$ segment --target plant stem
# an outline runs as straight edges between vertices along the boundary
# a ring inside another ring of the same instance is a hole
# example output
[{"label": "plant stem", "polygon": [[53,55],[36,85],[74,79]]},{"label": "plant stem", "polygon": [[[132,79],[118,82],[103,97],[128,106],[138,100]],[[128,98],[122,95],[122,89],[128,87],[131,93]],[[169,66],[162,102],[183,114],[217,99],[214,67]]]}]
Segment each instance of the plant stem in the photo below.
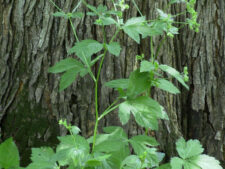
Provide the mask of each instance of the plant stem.
[{"label": "plant stem", "polygon": [[120,104],[117,105],[109,109],[104,111],[102,115],[98,118],[98,122],[99,121],[105,116],[112,111],[119,107]]},{"label": "plant stem", "polygon": [[72,28],[73,32],[74,35],[77,42],[79,42],[78,36],[77,36],[75,27],[74,26],[70,17],[69,18],[70,24]]},{"label": "plant stem", "polygon": [[140,15],[143,16],[143,15],[137,5],[135,1],[136,0],[132,0],[133,3]]},{"label": "plant stem", "polygon": [[154,61],[154,54],[153,41],[153,37],[150,37],[150,41],[151,55],[151,59],[153,63]]},{"label": "plant stem", "polygon": [[[98,104],[98,84],[99,80],[102,67],[106,54],[108,50],[105,46],[106,46],[106,38],[104,33],[104,45],[105,49],[101,60],[100,63],[97,74],[97,77],[95,83],[95,103],[96,119],[94,131],[93,141],[92,150],[92,154],[94,151],[95,145],[97,133],[98,124],[99,120]],[[120,29],[117,29],[116,33],[114,35],[110,41],[110,43],[114,40],[118,33],[119,33]],[[105,32],[103,29],[103,33]],[[108,111],[107,115],[109,113]],[[111,108],[110,110],[112,111]]]},{"label": "plant stem", "polygon": [[62,9],[55,4],[54,1],[50,0],[49,1],[60,11],[62,11]]},{"label": "plant stem", "polygon": [[80,1],[73,10],[72,13],[75,12],[82,2],[82,0],[80,0]]}]

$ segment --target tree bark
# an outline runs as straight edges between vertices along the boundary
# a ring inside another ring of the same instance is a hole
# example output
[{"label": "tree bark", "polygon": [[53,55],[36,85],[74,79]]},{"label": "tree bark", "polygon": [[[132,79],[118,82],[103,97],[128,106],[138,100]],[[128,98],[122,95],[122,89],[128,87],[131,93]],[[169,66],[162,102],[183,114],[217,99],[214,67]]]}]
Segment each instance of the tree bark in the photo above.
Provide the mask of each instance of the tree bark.
[{"label": "tree bark", "polygon": [[[57,146],[57,136],[66,134],[66,130],[58,125],[58,120],[64,118],[81,128],[82,134],[86,137],[91,136],[93,132],[95,117],[94,94],[94,85],[90,77],[79,78],[68,88],[62,92],[58,92],[60,75],[48,74],[48,68],[60,60],[69,57],[66,51],[74,45],[75,40],[68,20],[61,18],[55,18],[51,15],[57,10],[49,1],[23,0],[0,0],[0,86],[0,132],[2,141],[12,135],[20,150],[22,165],[29,163],[30,147],[49,146]],[[161,149],[170,155],[175,154],[174,144],[176,139],[183,135],[186,139],[196,138],[201,140],[207,153],[223,161],[225,160],[225,59],[225,36],[224,32],[225,26],[225,2],[221,0],[201,0],[197,2],[196,8],[199,13],[200,30],[197,34],[186,28],[182,29],[179,35],[172,39],[168,39],[160,53],[159,62],[170,65],[182,71],[184,66],[188,66],[190,77],[190,91],[180,88],[183,94],[175,96],[159,91],[154,91],[153,95],[165,108],[170,117],[170,121],[160,121],[160,128],[156,135],[161,144]],[[149,57],[149,39],[142,40],[140,46],[121,32],[117,39],[121,42],[122,49],[120,57],[116,58],[111,55],[107,55],[101,74],[99,100],[99,107],[100,113],[116,99],[117,93],[113,90],[106,88],[103,84],[108,81],[119,78],[126,78],[137,64],[135,60],[136,54],[144,53],[147,58]],[[94,24],[93,17],[85,16],[82,20],[78,19],[73,20],[79,39],[93,38],[102,42],[103,36],[99,27]],[[147,18],[152,19],[156,16],[156,8],[164,9],[169,1],[161,0],[144,0],[136,2]],[[56,3],[66,12],[72,11],[79,0],[57,0]],[[111,125],[120,125],[116,111],[104,118],[99,127]],[[143,129],[137,126],[134,121],[130,120],[128,125],[124,126],[129,136],[142,133]],[[139,16],[131,1],[127,1],[131,8],[125,13],[124,20],[134,16]],[[182,4],[171,6],[168,12],[175,13],[185,8]],[[108,40],[113,34],[115,29],[111,27],[106,30]],[[94,5],[103,4],[102,0],[89,1]],[[158,44],[161,38],[154,38],[154,45]],[[109,1],[103,1],[109,7],[113,7]],[[82,6],[78,10],[84,12],[88,10]],[[93,72],[97,72],[97,65],[93,68]]]}]

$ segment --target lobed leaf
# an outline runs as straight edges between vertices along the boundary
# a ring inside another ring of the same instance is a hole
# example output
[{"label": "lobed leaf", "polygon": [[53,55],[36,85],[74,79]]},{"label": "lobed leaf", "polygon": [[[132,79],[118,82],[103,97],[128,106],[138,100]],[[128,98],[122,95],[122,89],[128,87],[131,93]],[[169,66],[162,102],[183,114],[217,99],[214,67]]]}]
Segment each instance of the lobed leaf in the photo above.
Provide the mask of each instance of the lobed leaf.
[{"label": "lobed leaf", "polygon": [[130,116],[129,116],[131,111],[134,116],[136,121],[139,125],[143,127],[150,128],[153,130],[157,130],[158,128],[158,120],[157,122],[158,117],[160,117],[163,115],[157,115],[162,113],[161,110],[159,103],[150,98],[146,96],[141,96],[133,100],[128,100],[123,103],[119,106],[119,116],[122,123],[122,124],[126,124],[128,121]]},{"label": "lobed leaf", "polygon": [[100,43],[94,40],[90,39],[86,40],[84,40],[76,43],[74,47],[73,47],[69,50],[69,54],[76,53],[77,56],[81,59],[83,63],[87,64],[87,62],[90,66],[91,62],[91,56],[96,53],[102,50],[103,49],[103,45]]},{"label": "lobed leaf", "polygon": [[138,155],[140,155],[147,150],[148,147],[149,149],[149,146],[156,146],[160,144],[155,140],[155,138],[149,136],[143,135],[138,135],[136,136],[135,136],[130,139],[129,140],[129,141],[131,144],[133,148],[135,153]]},{"label": "lobed leaf", "polygon": [[202,147],[202,146],[198,140],[190,140],[186,142],[183,138],[180,138],[176,143],[176,149],[180,157],[183,157],[181,158],[185,159],[196,156],[201,154],[204,150]]}]

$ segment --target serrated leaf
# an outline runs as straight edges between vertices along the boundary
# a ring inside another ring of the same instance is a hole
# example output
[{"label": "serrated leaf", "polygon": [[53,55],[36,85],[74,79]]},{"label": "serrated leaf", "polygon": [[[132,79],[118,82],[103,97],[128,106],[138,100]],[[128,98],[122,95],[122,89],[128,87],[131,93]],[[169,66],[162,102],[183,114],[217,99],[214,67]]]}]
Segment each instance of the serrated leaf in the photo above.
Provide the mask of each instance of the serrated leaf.
[{"label": "serrated leaf", "polygon": [[67,19],[68,17],[66,13],[62,12],[57,12],[52,14],[54,15],[52,16],[59,17],[63,17]]},{"label": "serrated leaf", "polygon": [[122,28],[127,35],[128,33],[129,37],[130,37],[138,43],[140,43],[140,38],[139,34],[143,33],[141,31],[141,29],[136,29],[139,28],[140,28],[145,21],[145,17],[134,17],[130,19],[129,19]]},{"label": "serrated leaf", "polygon": [[141,161],[138,156],[134,155],[129,155],[131,156],[126,157],[123,161],[121,165],[121,169],[137,169],[141,168],[142,164]]},{"label": "serrated leaf", "polygon": [[111,88],[119,88],[124,89],[128,88],[129,80],[130,79],[116,79],[118,80],[113,80],[105,83],[104,85]]},{"label": "serrated leaf", "polygon": [[198,140],[190,140],[186,142],[183,138],[180,138],[176,143],[176,149],[180,157],[183,157],[181,158],[185,159],[196,156],[201,154],[204,150],[202,147],[202,146]]},{"label": "serrated leaf", "polygon": [[188,89],[189,89],[189,88],[184,81],[182,75],[175,69],[167,65],[159,65],[159,68],[163,71],[169,74],[179,81],[182,85]]},{"label": "serrated leaf", "polygon": [[153,62],[149,62],[145,60],[141,62],[140,71],[141,72],[149,72],[154,70],[155,69],[155,65],[153,64],[151,63]]},{"label": "serrated leaf", "polygon": [[19,167],[19,153],[17,148],[12,138],[10,138],[4,141],[4,142],[0,144],[0,166],[3,168],[15,168]]},{"label": "serrated leaf", "polygon": [[157,83],[158,82],[156,87],[166,91],[173,94],[177,94],[180,93],[179,89],[175,86],[170,81],[163,79],[157,79]]},{"label": "serrated leaf", "polygon": [[111,43],[106,45],[109,52],[114,55],[117,56],[119,56],[121,49],[120,44],[117,42],[111,42]]},{"label": "serrated leaf", "polygon": [[47,169],[51,168],[56,169],[57,167],[56,160],[54,158],[55,153],[54,152],[52,148],[48,147],[43,147],[41,148],[32,148],[32,152],[31,157],[32,163],[26,168],[31,169],[41,169],[39,168]]},{"label": "serrated leaf", "polygon": [[70,135],[66,136],[58,137],[59,141],[60,139],[60,144],[57,146],[56,151],[55,159],[58,160],[59,164],[62,166],[69,165],[72,159],[75,164],[75,161],[77,166],[78,166],[89,158],[88,155],[90,151],[90,148],[88,143],[85,138],[82,137],[78,135]]},{"label": "serrated leaf", "polygon": [[127,95],[129,98],[133,98],[145,91],[150,87],[150,80],[149,73],[147,72],[139,72],[139,69],[136,70],[130,74],[128,87],[127,91]]},{"label": "serrated leaf", "polygon": [[95,147],[94,152],[101,152],[108,153],[120,150],[121,149],[128,144],[127,136],[123,134],[124,132],[122,128],[118,127],[116,127],[114,131],[112,133],[108,134],[101,134],[97,135]]},{"label": "serrated leaf", "polygon": [[94,40],[90,39],[86,40],[84,40],[76,43],[74,47],[73,47],[69,50],[69,54],[76,53],[76,54],[82,61],[82,62],[86,64],[86,61],[90,66],[91,62],[91,56],[96,53],[102,50],[103,49],[103,45],[100,43]]},{"label": "serrated leaf", "polygon": [[143,135],[140,135],[132,137],[129,141],[131,144],[133,148],[135,153],[138,155],[140,155],[147,150],[148,146],[156,146],[160,144],[155,140],[155,138],[149,136]]},{"label": "serrated leaf", "polygon": [[75,80],[80,70],[77,70],[77,68],[72,68],[74,69],[71,69],[65,72],[61,77],[59,87],[60,88],[59,91],[62,91],[63,90],[72,84]]},{"label": "serrated leaf", "polygon": [[124,125],[129,120],[128,117],[131,111],[134,116],[136,121],[139,125],[143,127],[150,128],[153,130],[157,130],[158,128],[158,120],[157,122],[158,115],[156,114],[161,113],[161,108],[159,104],[157,102],[150,98],[145,96],[141,96],[133,100],[128,100],[123,103],[119,106],[119,115]]},{"label": "serrated leaf", "polygon": [[220,167],[220,162],[213,157],[211,157],[207,155],[203,154],[204,155],[201,155],[195,158],[196,159],[191,161],[191,162],[199,166],[200,167],[202,168],[200,169],[222,169],[221,165]]},{"label": "serrated leaf", "polygon": [[79,70],[82,68],[84,68],[83,64],[76,60],[76,59],[71,58],[68,58],[64,59],[56,63],[54,66],[50,67],[48,71],[51,73],[60,73],[66,71],[70,69],[74,69]]},{"label": "serrated leaf", "polygon": [[173,157],[170,162],[171,166],[172,169],[182,169],[182,167],[184,163],[185,162],[181,159],[177,157]]}]

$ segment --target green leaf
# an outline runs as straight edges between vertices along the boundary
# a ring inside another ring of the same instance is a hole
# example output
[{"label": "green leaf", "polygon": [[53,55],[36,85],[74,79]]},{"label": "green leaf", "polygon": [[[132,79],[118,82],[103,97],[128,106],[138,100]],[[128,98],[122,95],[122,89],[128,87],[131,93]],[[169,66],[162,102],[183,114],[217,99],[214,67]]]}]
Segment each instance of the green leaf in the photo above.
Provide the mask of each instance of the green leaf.
[{"label": "green leaf", "polygon": [[170,163],[166,163],[166,164],[161,165],[155,169],[171,169],[171,167]]},{"label": "green leaf", "polygon": [[82,68],[84,68],[83,64],[76,60],[76,59],[71,58],[67,58],[65,59],[64,59],[58,62],[52,67],[50,67],[48,71],[51,73],[60,73],[66,71],[70,69],[79,70]]},{"label": "green leaf", "polygon": [[[123,146],[120,150],[109,153],[112,155],[108,158],[110,159],[107,159],[108,164],[110,165],[112,169],[120,169],[121,164],[124,159],[131,154],[130,153],[129,147],[130,146],[127,145]],[[104,167],[103,169],[105,169]]]},{"label": "green leaf", "polygon": [[166,112],[165,111],[164,107],[163,106],[159,106],[161,107],[161,112],[160,114],[159,112],[157,117],[161,119],[168,120],[169,120],[169,118]]},{"label": "green leaf", "polygon": [[186,142],[183,138],[180,138],[176,143],[176,149],[180,157],[183,157],[181,158],[185,159],[195,156],[199,155],[205,150],[202,147],[202,146],[198,140],[190,140]]},{"label": "green leaf", "polygon": [[69,70],[64,73],[61,77],[60,82],[60,86],[59,84],[60,89],[58,90],[62,91],[63,90],[72,84],[75,80],[80,70],[77,70],[77,68],[73,68]]},{"label": "green leaf", "polygon": [[52,14],[54,15],[52,16],[59,17],[63,17],[67,19],[68,17],[66,13],[62,12],[57,12]]},{"label": "green leaf", "polygon": [[84,15],[84,13],[80,12],[73,12],[75,13],[71,13],[70,16],[72,18],[82,18]]},{"label": "green leaf", "polygon": [[141,72],[150,72],[154,70],[155,69],[155,65],[153,64],[151,63],[153,62],[149,62],[145,60],[141,62],[140,71]]},{"label": "green leaf", "polygon": [[76,43],[74,47],[73,47],[69,50],[69,54],[76,53],[77,56],[81,59],[83,63],[87,64],[87,62],[90,66],[91,60],[91,56],[96,53],[102,50],[103,49],[103,45],[100,43],[94,40],[90,39],[86,40],[84,40]]},{"label": "green leaf", "polygon": [[196,160],[192,160],[191,162],[199,166],[200,167],[202,168],[200,169],[222,169],[221,165],[220,167],[220,162],[213,157],[211,157],[207,155],[203,155],[205,154],[198,156],[194,159]]},{"label": "green leaf", "polygon": [[111,88],[119,88],[124,89],[128,88],[129,80],[130,79],[116,79],[118,80],[113,80],[105,83],[104,85]]},{"label": "green leaf", "polygon": [[156,87],[166,91],[173,94],[177,94],[180,93],[179,89],[175,86],[170,81],[163,79],[157,79],[157,83],[158,82],[156,86]]},{"label": "green leaf", "polygon": [[10,138],[4,141],[4,142],[0,144],[0,166],[3,168],[15,168],[19,167],[19,153],[17,148],[12,138]]},{"label": "green leaf", "polygon": [[51,168],[56,169],[57,167],[56,160],[54,158],[55,153],[54,152],[52,148],[48,147],[44,147],[40,148],[32,148],[32,152],[31,157],[32,163],[26,168],[31,169],[41,169],[39,168],[45,169],[49,169]]},{"label": "green leaf", "polygon": [[145,17],[134,17],[130,19],[129,19],[122,28],[126,34],[127,34],[134,40],[138,43],[140,43],[140,38],[139,34],[143,33],[142,32],[141,28],[139,27],[142,26],[143,26],[143,24],[146,20],[145,21]]},{"label": "green leaf", "polygon": [[123,125],[124,125],[128,122],[130,118],[130,114],[132,107],[130,107],[130,103],[126,101],[126,102],[121,103],[119,107],[119,118],[122,124]]},{"label": "green leaf", "polygon": [[182,169],[182,167],[184,163],[185,162],[181,159],[177,157],[173,157],[170,162],[172,169]]},{"label": "green leaf", "polygon": [[141,161],[138,156],[134,155],[131,155],[129,156],[123,160],[122,164],[121,165],[121,169],[137,169],[141,168],[142,164]]},{"label": "green leaf", "polygon": [[123,103],[119,106],[119,113],[120,119],[121,119],[123,124],[127,124],[125,123],[129,120],[128,117],[128,116],[131,111],[134,116],[136,121],[139,125],[143,127],[150,128],[153,130],[157,130],[158,128],[158,123],[157,119],[159,115],[156,114],[161,113],[161,108],[158,102],[157,102],[150,98],[145,96],[141,96],[133,100],[128,100]]},{"label": "green leaf", "polygon": [[127,137],[124,133],[123,129],[119,127],[116,127],[114,131],[112,133],[108,134],[101,134],[97,135],[95,147],[94,151],[97,152],[103,152],[108,153],[120,150],[122,148],[127,145],[128,145],[128,142]]},{"label": "green leaf", "polygon": [[163,71],[169,74],[178,80],[182,85],[188,89],[190,88],[185,84],[185,83],[181,74],[175,69],[167,65],[159,65],[159,68]]},{"label": "green leaf", "polygon": [[90,151],[90,148],[88,143],[85,138],[82,137],[78,135],[70,135],[66,136],[58,137],[59,141],[60,139],[60,144],[57,146],[56,151],[55,159],[57,159],[60,165],[63,166],[68,165],[73,161],[75,166],[79,166],[81,164],[89,158],[88,155]]},{"label": "green leaf", "polygon": [[73,126],[72,125],[71,130],[74,135],[78,135],[76,134],[80,133],[80,130],[77,126]]},{"label": "green leaf", "polygon": [[150,80],[149,73],[147,72],[139,72],[139,69],[138,69],[131,73],[131,74],[129,78],[129,82],[127,91],[127,95],[129,98],[133,98],[145,91],[150,87]]},{"label": "green leaf", "polygon": [[101,17],[97,20],[96,20],[95,24],[98,25],[102,25],[100,26],[105,25],[105,26],[108,25],[117,24],[117,23],[113,18],[109,17]]},{"label": "green leaf", "polygon": [[111,42],[111,43],[106,45],[109,52],[114,55],[117,56],[119,56],[121,49],[120,44],[117,42]]},{"label": "green leaf", "polygon": [[149,136],[143,135],[139,135],[132,137],[129,141],[131,144],[134,150],[134,151],[137,155],[141,155],[144,151],[145,152],[149,145],[150,146],[158,146],[159,144],[155,139],[155,138]]}]

